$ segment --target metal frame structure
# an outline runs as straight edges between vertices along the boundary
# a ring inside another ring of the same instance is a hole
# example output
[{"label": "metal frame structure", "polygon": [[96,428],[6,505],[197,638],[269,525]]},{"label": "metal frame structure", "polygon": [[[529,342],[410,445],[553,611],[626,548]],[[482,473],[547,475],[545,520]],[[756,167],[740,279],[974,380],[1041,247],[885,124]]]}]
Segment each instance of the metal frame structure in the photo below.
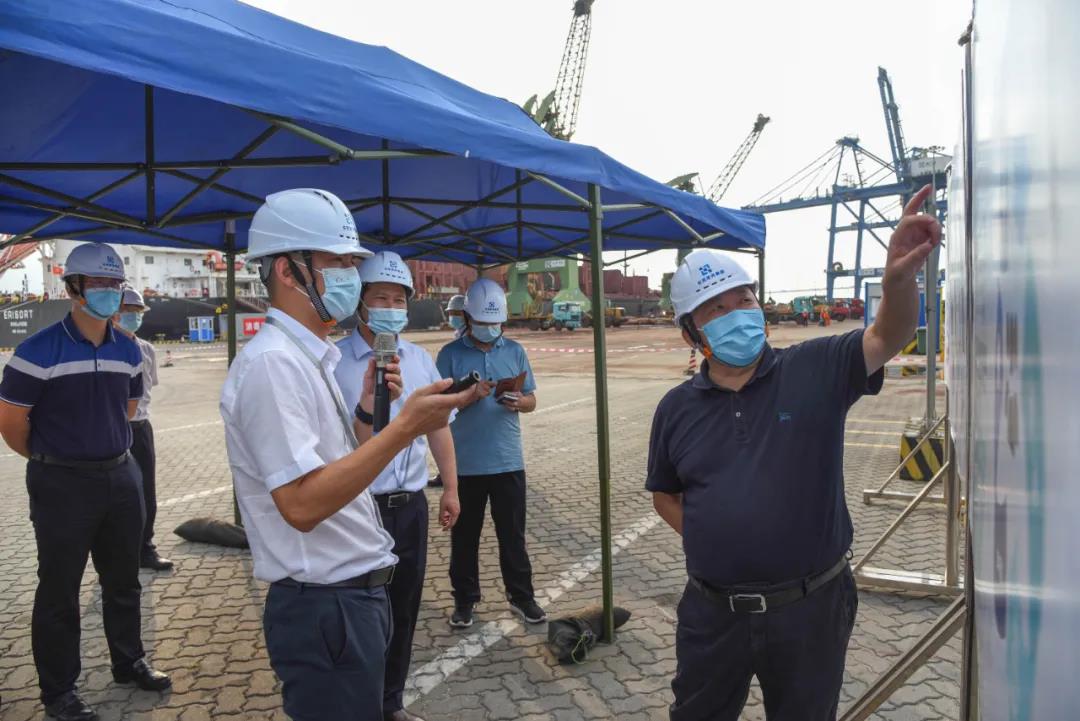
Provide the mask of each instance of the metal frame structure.
[{"label": "metal frame structure", "polygon": [[[130,230],[173,246],[211,247],[170,233],[170,229],[199,224],[222,224],[227,273],[228,356],[230,364],[237,352],[235,259],[239,249],[236,240],[236,221],[250,218],[264,200],[223,182],[233,169],[296,166],[333,166],[348,162],[377,161],[381,167],[381,196],[343,199],[353,212],[381,206],[384,226],[378,238],[361,232],[361,241],[386,247],[419,250],[409,257],[440,257],[460,263],[445,253],[450,250],[476,254],[478,268],[486,256],[509,262],[547,256],[587,253],[592,264],[594,306],[603,307],[603,244],[605,237],[657,245],[639,255],[670,247],[694,247],[723,236],[723,232],[702,235],[671,210],[644,203],[603,204],[599,185],[589,184],[586,198],[548,177],[522,169],[515,172],[515,181],[475,200],[392,196],[390,188],[391,161],[422,157],[459,157],[435,151],[393,149],[385,140],[379,150],[356,150],[286,119],[254,112],[267,126],[229,158],[176,161],[157,157],[154,133],[154,88],[146,85],[144,99],[146,136],[145,157],[142,162],[60,163],[0,162],[0,183],[52,200],[48,203],[0,194],[0,201],[51,214],[46,218],[0,244],[1,246],[58,239],[93,239],[109,231]],[[596,398],[605,641],[614,637],[610,468],[610,441],[604,323],[593,324],[596,371]],[[77,197],[13,177],[8,172],[47,171],[126,171],[124,176],[83,197]],[[301,156],[251,158],[252,153],[278,132],[289,132],[316,145],[323,153]],[[101,203],[115,190],[139,179],[146,183],[147,201],[143,218],[112,210]],[[211,189],[251,203],[251,210],[187,214],[182,211],[198,196]],[[516,221],[479,228],[462,228],[453,221],[470,210],[482,207],[516,210]],[[687,232],[684,242],[632,232],[634,223],[663,214]],[[155,207],[155,181],[162,174],[191,183],[191,190],[167,210]],[[523,212],[532,209],[587,215],[587,231],[578,226],[528,222]],[[565,203],[524,203],[520,189],[532,183],[544,184],[567,199]],[[400,208],[417,217],[418,226],[393,238],[388,229],[390,208]],[[80,231],[51,235],[42,231],[66,216],[87,219],[97,224]],[[517,230],[517,253],[484,238],[489,234],[510,229]],[[524,233],[549,240],[552,246],[530,253],[523,252]],[[631,219],[604,226],[603,216],[624,214],[644,210]],[[419,209],[420,204],[449,208],[439,216]],[[205,178],[186,171],[213,169]],[[557,236],[557,232],[572,233],[570,240]]]},{"label": "metal frame structure", "polygon": [[[926,283],[927,357],[926,401],[922,434],[914,447],[878,488],[863,490],[863,501],[868,504],[875,500],[907,500],[905,508],[853,567],[857,581],[865,586],[910,591],[920,591],[952,595],[962,592],[963,586],[959,577],[960,531],[965,513],[965,494],[952,459],[953,451],[949,432],[948,403],[942,416],[937,415],[936,398],[937,384],[936,377],[940,314],[929,309],[938,309],[938,291],[936,282]],[[872,567],[865,565],[920,505],[928,502],[944,505],[946,514],[945,567],[943,575]],[[899,475],[904,466],[928,443],[937,430],[943,426],[945,439],[943,464],[916,494],[885,490]],[[941,252],[939,247],[927,259],[924,274],[925,278],[937,278]],[[942,494],[938,497],[930,494],[942,478],[944,482]],[[931,202],[928,211],[935,213],[936,207]]]}]

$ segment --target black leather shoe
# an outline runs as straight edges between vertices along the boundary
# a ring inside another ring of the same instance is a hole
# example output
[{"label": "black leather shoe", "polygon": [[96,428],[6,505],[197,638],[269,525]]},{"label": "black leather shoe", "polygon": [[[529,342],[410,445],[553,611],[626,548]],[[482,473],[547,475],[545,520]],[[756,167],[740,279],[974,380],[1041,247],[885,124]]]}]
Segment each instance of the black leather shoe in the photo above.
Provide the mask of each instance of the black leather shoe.
[{"label": "black leather shoe", "polygon": [[400,709],[388,714],[384,714],[384,721],[425,721],[423,718],[416,715],[405,709]]},{"label": "black leather shoe", "polygon": [[46,717],[60,721],[97,721],[100,717],[81,698],[76,691],[71,691],[45,707]]},{"label": "black leather shoe", "polygon": [[143,658],[135,662],[129,671],[121,673],[114,669],[113,676],[116,682],[122,684],[133,683],[141,689],[152,691],[162,691],[171,687],[171,680],[166,674],[156,671],[150,667],[147,661]]},{"label": "black leather shoe", "polygon": [[163,571],[172,569],[175,565],[171,560],[161,557],[156,552],[151,554],[144,554],[140,560],[140,567],[144,569],[149,569],[157,571]]}]

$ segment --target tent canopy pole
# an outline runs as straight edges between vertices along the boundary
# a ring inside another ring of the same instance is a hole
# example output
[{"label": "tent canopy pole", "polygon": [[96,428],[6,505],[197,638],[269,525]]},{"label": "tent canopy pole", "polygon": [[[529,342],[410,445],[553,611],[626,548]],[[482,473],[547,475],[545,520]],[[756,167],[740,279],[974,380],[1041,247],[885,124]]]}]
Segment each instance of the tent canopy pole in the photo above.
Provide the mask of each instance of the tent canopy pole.
[{"label": "tent canopy pole", "polygon": [[600,499],[603,602],[603,641],[609,643],[614,640],[614,619],[610,471],[610,448],[605,328],[606,310],[604,303],[602,241],[602,209],[600,187],[589,183],[589,230],[591,251],[592,299],[592,320],[594,340],[595,380],[597,427],[597,455]]}]

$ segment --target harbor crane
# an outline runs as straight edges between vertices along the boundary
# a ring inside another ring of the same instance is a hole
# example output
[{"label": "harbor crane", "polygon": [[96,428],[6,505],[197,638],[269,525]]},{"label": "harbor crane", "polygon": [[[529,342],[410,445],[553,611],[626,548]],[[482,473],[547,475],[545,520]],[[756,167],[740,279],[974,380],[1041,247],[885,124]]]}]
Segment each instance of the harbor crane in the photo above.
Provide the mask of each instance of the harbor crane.
[{"label": "harbor crane", "polygon": [[591,10],[595,0],[574,0],[572,19],[554,89],[538,104],[538,95],[533,95],[522,108],[553,137],[564,140],[570,140],[575,132],[583,85],[592,21]]},{"label": "harbor crane", "polygon": [[[833,302],[836,278],[851,276],[854,280],[854,298],[860,298],[864,279],[882,276],[884,268],[863,268],[862,263],[863,244],[867,234],[886,250],[887,242],[876,231],[893,229],[899,221],[898,212],[917,189],[927,183],[932,183],[939,198],[936,202],[938,213],[943,217],[947,207],[943,194],[947,184],[946,169],[951,159],[938,147],[907,149],[891,81],[885,69],[878,67],[878,84],[890,146],[891,162],[866,149],[855,136],[846,136],[783,182],[775,186],[743,209],[761,213],[767,213],[827,206],[831,208],[826,276],[828,302]],[[836,240],[839,233],[856,231],[855,261],[852,270],[835,260]],[[848,224],[838,224],[841,209],[854,220]]]}]

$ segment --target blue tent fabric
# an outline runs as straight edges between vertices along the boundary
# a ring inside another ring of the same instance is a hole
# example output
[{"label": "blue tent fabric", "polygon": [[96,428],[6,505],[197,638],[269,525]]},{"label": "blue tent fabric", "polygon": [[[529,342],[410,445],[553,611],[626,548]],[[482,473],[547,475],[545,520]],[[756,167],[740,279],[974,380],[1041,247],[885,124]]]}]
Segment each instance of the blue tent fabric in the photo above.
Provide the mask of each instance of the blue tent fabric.
[{"label": "blue tent fabric", "polygon": [[[0,232],[154,245],[224,246],[224,216],[235,216],[237,249],[245,247],[247,219],[267,194],[289,187],[325,187],[350,203],[367,244],[386,243],[405,255],[469,262],[505,262],[520,257],[585,252],[588,214],[569,197],[522,172],[541,174],[584,197],[589,183],[602,187],[604,205],[644,203],[652,207],[607,212],[604,221],[604,250],[647,250],[691,243],[692,236],[682,224],[656,208],[667,208],[693,230],[718,248],[764,248],[764,216],[720,208],[702,197],[669,188],[621,164],[595,148],[551,139],[514,104],[478,91],[385,49],[322,33],[232,0],[0,0],[0,85],[8,102],[0,118]],[[414,150],[430,154],[386,160],[346,160],[302,135],[270,125],[266,116],[285,119],[355,151]],[[216,170],[213,161],[227,161],[247,149],[243,166],[219,171],[215,183],[165,220],[163,216]],[[153,110],[153,162],[148,164],[146,121],[148,88]],[[433,219],[454,211],[456,215],[440,223]],[[291,158],[287,166],[272,159]]]}]

